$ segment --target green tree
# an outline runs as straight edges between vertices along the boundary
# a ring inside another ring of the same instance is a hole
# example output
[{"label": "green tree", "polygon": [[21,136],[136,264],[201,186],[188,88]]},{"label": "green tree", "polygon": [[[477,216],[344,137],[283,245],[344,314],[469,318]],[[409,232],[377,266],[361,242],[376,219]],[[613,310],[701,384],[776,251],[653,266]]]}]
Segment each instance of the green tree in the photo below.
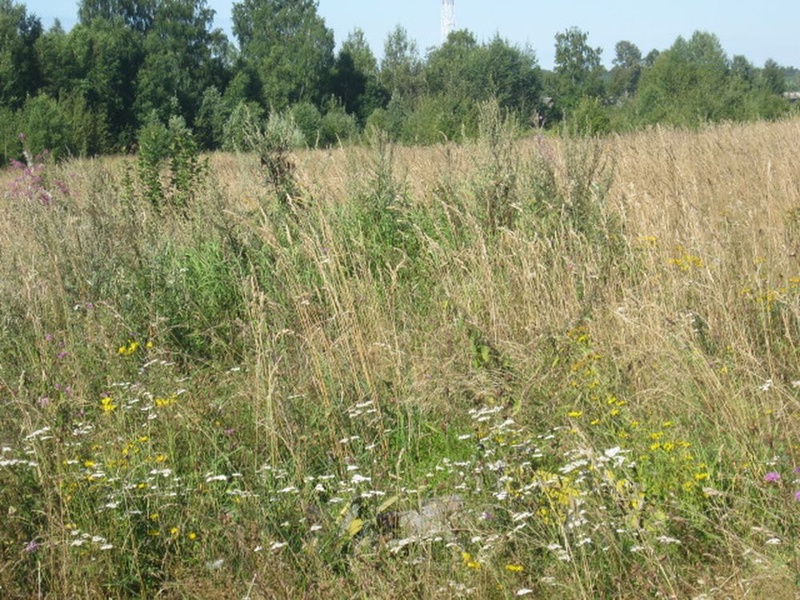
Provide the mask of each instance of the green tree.
[{"label": "green tree", "polygon": [[89,25],[97,20],[121,24],[125,27],[141,33],[146,33],[153,26],[156,10],[159,0],[80,0],[78,11],[79,23]]},{"label": "green tree", "polygon": [[486,91],[485,95],[478,100],[484,101],[493,97],[497,99],[501,108],[514,110],[522,117],[528,118],[531,112],[539,107],[542,90],[541,78],[534,53],[511,45],[497,35],[489,44],[485,45],[477,55],[479,65],[475,70],[480,76],[479,83]]},{"label": "green tree", "polygon": [[108,130],[108,122],[105,114],[90,106],[85,94],[76,88],[70,93],[61,96],[58,101],[59,109],[66,124],[67,138],[65,142],[65,153],[77,156],[92,156],[117,151],[112,142],[112,138]]},{"label": "green tree", "polygon": [[82,98],[81,103],[96,119],[103,122],[106,139],[85,146],[95,148],[91,151],[116,151],[132,142],[136,127],[133,109],[136,89],[131,83],[135,81],[143,59],[142,35],[126,27],[119,21],[96,19],[88,25],[79,23],[67,35],[59,28],[53,28],[41,37],[37,45],[43,72],[43,89],[54,98],[59,98],[63,95]]},{"label": "green tree", "polygon": [[361,30],[356,28],[343,43],[335,62],[331,78],[331,91],[348,114],[354,114],[362,125],[375,109],[385,107],[389,100],[389,94],[379,81],[377,62]]},{"label": "green tree", "polygon": [[0,0],[0,105],[18,109],[25,103],[27,96],[35,94],[40,86],[40,72],[35,49],[36,42],[43,32],[41,22],[35,15],[28,15],[24,5],[15,3],[10,0]]},{"label": "green tree", "polygon": [[341,104],[346,112],[350,114],[356,113],[360,107],[360,101],[366,92],[367,80],[367,75],[356,67],[353,56],[346,50],[342,49],[337,55],[331,78],[331,91]]},{"label": "green tree", "polygon": [[177,111],[191,126],[201,105],[203,92],[212,85],[223,89],[226,82],[227,39],[221,29],[212,29],[214,11],[207,6],[206,0],[161,0],[156,7],[153,23],[144,40],[144,61],[138,73],[136,105],[137,114],[142,118],[155,110],[161,119],[166,122],[177,101]]},{"label": "green tree", "polygon": [[786,91],[795,91],[800,90],[800,69],[793,67],[786,67],[782,69],[784,76]]},{"label": "green tree", "polygon": [[398,25],[388,34],[384,47],[384,55],[381,62],[380,73],[381,82],[389,91],[393,97],[397,96],[407,100],[413,100],[420,96],[424,90],[424,83],[423,63],[419,56],[416,42],[409,38],[407,31],[402,26]]},{"label": "green tree", "polygon": [[[68,34],[61,27],[60,22],[56,22],[50,29],[39,37],[36,42],[36,51],[37,59],[41,67],[41,91],[55,98],[65,92],[69,92],[76,83],[84,77],[83,66],[72,51]],[[78,25],[72,31],[79,31],[82,26]]]},{"label": "green tree", "polygon": [[756,81],[756,72],[754,67],[743,55],[735,55],[731,61],[730,72],[734,77],[736,77],[749,87],[752,87]]},{"label": "green tree", "polygon": [[588,33],[574,27],[556,34],[555,54],[556,102],[567,113],[576,107],[583,97],[596,98],[602,97],[604,91],[603,78],[604,70],[601,64],[602,49],[588,46]]},{"label": "green tree", "polygon": [[644,67],[652,67],[662,52],[656,49],[652,49],[644,58]]},{"label": "green tree", "polygon": [[378,63],[366,39],[364,32],[359,28],[355,28],[342,43],[341,51],[349,54],[352,58],[355,69],[369,77],[377,77],[379,73],[378,68]]},{"label": "green tree", "polygon": [[52,151],[53,156],[57,158],[66,155],[69,142],[69,124],[57,101],[43,93],[33,97],[29,97],[20,113],[18,121],[20,129],[25,135],[25,142],[28,149],[36,156],[46,150]]},{"label": "green tree", "polygon": [[221,148],[224,141],[224,127],[231,112],[225,102],[222,95],[214,85],[203,91],[202,100],[195,121],[194,131],[196,140],[200,148],[206,150],[215,150]]},{"label": "green tree", "polygon": [[353,115],[347,114],[342,106],[334,104],[328,108],[327,112],[320,120],[317,143],[321,146],[332,146],[344,141],[355,135],[358,130],[357,123]]},{"label": "green tree", "polygon": [[420,104],[426,114],[416,117],[415,138],[420,139],[420,123],[439,123],[445,136],[451,138],[462,131],[468,135],[477,135],[478,121],[478,109],[480,104],[494,98],[502,109],[513,111],[521,122],[527,122],[540,107],[542,91],[542,78],[533,53],[511,45],[497,35],[487,44],[479,45],[474,35],[470,31],[463,30],[450,33],[446,42],[429,54],[425,72],[427,87],[430,94],[438,98]]},{"label": "green tree", "polygon": [[291,112],[293,120],[302,133],[307,145],[311,147],[317,147],[320,139],[320,129],[322,116],[318,108],[310,102],[305,101],[293,105]]},{"label": "green tree", "polygon": [[317,2],[312,0],[244,0],[233,5],[233,31],[238,41],[244,63],[250,65],[258,76],[262,90],[261,99],[264,106],[279,110],[290,104],[303,100],[319,102],[324,95],[328,85],[328,77],[334,62],[334,33],[326,27],[324,19],[317,14]]},{"label": "green tree", "polygon": [[770,92],[777,95],[783,94],[786,90],[786,83],[784,71],[775,60],[767,59],[761,72],[761,79],[765,88]]},{"label": "green tree", "polygon": [[426,63],[425,74],[428,91],[433,94],[442,94],[457,98],[475,98],[480,92],[479,87],[480,75],[474,72],[478,62],[476,56],[480,51],[480,47],[474,34],[467,30],[458,30],[450,33],[446,41],[439,47],[430,52]]},{"label": "green tree", "polygon": [[702,122],[736,117],[730,101],[728,60],[717,37],[707,32],[695,32],[689,40],[678,37],[672,47],[661,53],[652,66],[643,72],[636,101],[639,120],[645,123],[667,122],[678,125],[696,125]]},{"label": "green tree", "polygon": [[20,159],[23,148],[22,141],[19,136],[20,132],[17,121],[17,116],[14,111],[4,106],[0,105],[0,167],[5,167],[11,158]]},{"label": "green tree", "polygon": [[[477,130],[477,100],[484,97],[489,85],[489,77],[484,78],[482,72],[482,61],[478,56],[482,49],[473,33],[467,30],[458,30],[450,33],[447,40],[440,46],[429,53],[425,69],[426,88],[430,97],[418,103],[410,129],[413,133],[413,139],[424,142],[432,142],[441,139],[442,134],[449,139],[459,136],[463,129],[466,134],[474,135]],[[434,127],[431,131],[425,133],[425,127]]]},{"label": "green tree", "polygon": [[638,126],[659,123],[666,123],[679,126],[694,127],[704,123],[730,120],[775,119],[786,113],[789,104],[777,93],[780,89],[770,89],[745,57],[737,56],[729,60],[716,35],[698,30],[688,39],[679,36],[670,48],[656,55],[651,65],[643,68],[636,96],[625,108],[627,120]]},{"label": "green tree", "polygon": [[241,103],[257,104],[261,105],[263,97],[261,79],[253,66],[240,58],[236,64],[232,71],[233,76],[225,90],[223,97],[228,108],[231,112]]},{"label": "green tree", "polygon": [[641,50],[632,42],[622,40],[615,45],[615,55],[608,85],[608,92],[615,97],[627,97],[635,95],[638,85],[643,65]]}]

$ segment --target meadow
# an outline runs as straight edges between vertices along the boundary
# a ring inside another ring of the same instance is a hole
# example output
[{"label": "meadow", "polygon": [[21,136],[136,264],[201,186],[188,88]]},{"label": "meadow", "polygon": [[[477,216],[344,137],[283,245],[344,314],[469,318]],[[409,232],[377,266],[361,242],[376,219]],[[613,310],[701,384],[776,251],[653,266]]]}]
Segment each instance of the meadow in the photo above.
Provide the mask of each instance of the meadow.
[{"label": "meadow", "polygon": [[[52,163],[44,157],[0,171],[0,592],[11,598],[796,598],[800,589],[800,120],[717,126],[691,131],[662,128],[593,140],[540,132],[524,136],[488,105],[477,141],[420,148],[393,146],[377,134],[361,146],[293,153],[290,191],[270,185],[257,156],[219,153],[207,157],[181,202],[152,202],[131,156]],[[163,198],[181,186],[165,174]]]}]

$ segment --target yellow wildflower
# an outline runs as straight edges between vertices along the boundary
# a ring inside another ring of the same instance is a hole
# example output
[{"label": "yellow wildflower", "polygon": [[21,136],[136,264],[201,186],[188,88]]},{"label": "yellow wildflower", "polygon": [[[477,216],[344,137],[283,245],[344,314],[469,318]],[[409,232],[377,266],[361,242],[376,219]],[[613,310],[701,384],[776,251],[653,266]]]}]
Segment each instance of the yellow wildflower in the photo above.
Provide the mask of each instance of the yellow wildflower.
[{"label": "yellow wildflower", "polygon": [[479,570],[481,566],[480,563],[473,559],[473,558],[468,552],[462,551],[461,556],[464,563],[467,568]]},{"label": "yellow wildflower", "polygon": [[165,407],[175,403],[177,400],[177,396],[173,395],[167,398],[155,398],[155,407]]},{"label": "yellow wildflower", "polygon": [[118,354],[125,356],[129,356],[137,351],[140,345],[136,340],[130,340],[129,343],[118,348]]}]

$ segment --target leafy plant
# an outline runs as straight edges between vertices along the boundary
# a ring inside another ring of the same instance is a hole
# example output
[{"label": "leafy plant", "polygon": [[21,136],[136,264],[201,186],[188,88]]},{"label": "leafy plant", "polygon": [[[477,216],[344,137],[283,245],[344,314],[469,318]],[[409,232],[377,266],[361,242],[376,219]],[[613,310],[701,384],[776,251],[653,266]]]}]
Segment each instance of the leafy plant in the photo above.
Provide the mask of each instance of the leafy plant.
[{"label": "leafy plant", "polygon": [[208,166],[207,160],[201,160],[198,148],[191,131],[180,116],[171,116],[166,127],[153,112],[149,121],[141,130],[139,136],[139,150],[136,160],[136,170],[143,195],[157,211],[161,212],[166,206],[185,212],[193,200],[206,175]]}]

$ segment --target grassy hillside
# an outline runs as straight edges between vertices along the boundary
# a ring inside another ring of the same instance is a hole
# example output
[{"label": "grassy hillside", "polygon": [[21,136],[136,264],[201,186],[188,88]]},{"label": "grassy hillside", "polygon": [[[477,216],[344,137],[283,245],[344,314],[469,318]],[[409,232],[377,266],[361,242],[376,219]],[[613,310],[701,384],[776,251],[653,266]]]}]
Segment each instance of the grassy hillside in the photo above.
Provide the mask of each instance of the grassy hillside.
[{"label": "grassy hillside", "polygon": [[798,592],[800,532],[800,167],[800,121],[717,127],[694,133],[661,129],[602,140],[517,138],[494,110],[485,109],[478,143],[420,149],[393,147],[376,137],[370,146],[295,154],[291,199],[270,189],[256,157],[213,154],[183,211],[150,203],[132,159],[83,160],[0,173],[0,588],[10,597],[404,598],[615,597],[793,598]]}]

